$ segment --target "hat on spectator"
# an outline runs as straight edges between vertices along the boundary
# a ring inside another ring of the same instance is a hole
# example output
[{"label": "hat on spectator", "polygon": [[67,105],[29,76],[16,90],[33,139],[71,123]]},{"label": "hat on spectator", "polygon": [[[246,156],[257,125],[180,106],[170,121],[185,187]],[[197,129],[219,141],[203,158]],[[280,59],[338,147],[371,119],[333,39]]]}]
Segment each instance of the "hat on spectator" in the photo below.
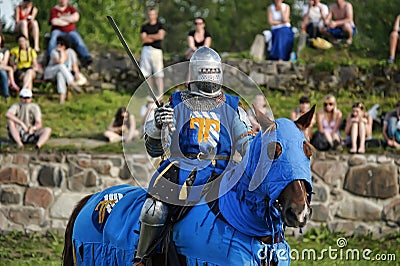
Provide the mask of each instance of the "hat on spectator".
[{"label": "hat on spectator", "polygon": [[310,98],[306,96],[302,96],[299,100],[299,103],[310,103]]},{"label": "hat on spectator", "polygon": [[20,91],[20,97],[25,98],[32,98],[32,91],[30,89],[24,88]]}]

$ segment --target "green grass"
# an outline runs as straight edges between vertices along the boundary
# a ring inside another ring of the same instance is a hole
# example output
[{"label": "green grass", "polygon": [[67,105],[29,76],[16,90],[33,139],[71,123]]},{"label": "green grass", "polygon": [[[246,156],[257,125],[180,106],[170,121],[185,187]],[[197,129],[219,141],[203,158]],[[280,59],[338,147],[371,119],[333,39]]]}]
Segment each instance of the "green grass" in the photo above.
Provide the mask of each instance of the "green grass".
[{"label": "green grass", "polygon": [[[292,260],[292,265],[379,265],[397,265],[400,258],[400,233],[378,239],[374,238],[370,235],[356,236],[347,236],[343,233],[332,233],[325,227],[313,228],[306,232],[301,239],[288,238],[287,240],[292,250],[292,257],[296,259]],[[377,261],[378,256],[385,256],[392,259],[391,261]],[[359,259],[350,255],[353,250],[359,254]],[[346,244],[341,249],[337,244],[344,240]],[[315,250],[316,256],[308,255],[310,250]],[[365,258],[363,258],[363,250],[365,253]],[[322,253],[323,248],[324,249],[328,250]],[[297,250],[299,255],[297,256],[295,250]],[[331,249],[331,256],[328,254]],[[371,250],[370,253],[367,249]]]},{"label": "green grass", "polygon": [[[293,257],[297,256],[293,249],[299,252],[299,260],[292,260],[292,265],[386,265],[399,265],[400,253],[399,249],[400,243],[400,234],[396,234],[391,236],[380,239],[375,239],[369,235],[363,236],[344,236],[344,234],[334,233],[325,228],[312,228],[303,235],[301,239],[296,239],[292,237],[286,238],[292,250]],[[61,263],[64,238],[57,234],[47,233],[46,235],[34,234],[27,235],[20,232],[13,232],[9,234],[0,236],[0,265],[61,265]],[[362,259],[362,250],[370,249],[370,261],[364,259],[356,260],[349,256],[346,261],[346,250],[352,250],[357,249]],[[321,249],[332,249],[332,256],[337,255],[337,260],[330,259],[329,253],[324,253],[320,260],[309,257],[307,251],[313,249],[316,253],[316,258],[321,255]],[[396,257],[396,261],[373,261],[376,254],[394,254]],[[340,250],[337,245],[337,239],[345,237],[347,244],[342,250],[342,259],[340,259]],[[338,249],[338,251],[333,251],[333,249]]]},{"label": "green grass", "polygon": [[60,236],[49,233],[45,235],[35,234],[26,235],[20,232],[13,232],[9,234],[0,236],[0,265],[60,265],[62,256],[63,244],[63,240]]},{"label": "green grass", "polygon": [[[91,94],[87,93],[81,94],[76,94],[63,105],[59,104],[57,99],[49,96],[49,94],[42,94],[35,97],[33,101],[39,104],[42,110],[44,126],[48,126],[52,128],[52,134],[51,138],[88,138],[100,140],[105,140],[103,133],[110,122],[119,106],[127,106],[131,98],[131,94],[104,90],[100,93]],[[392,109],[397,101],[397,97],[383,97],[383,95],[369,95],[365,97],[358,96],[344,89],[340,89],[337,93],[337,101],[338,107],[343,113],[344,119],[350,111],[353,103],[357,101],[363,102],[367,109],[371,107],[377,102],[381,105],[380,111],[387,111]],[[291,110],[295,108],[298,104],[298,99],[304,94],[298,92],[287,95],[277,91],[272,91],[264,89],[265,94],[273,112],[275,118],[284,117],[289,117]],[[83,148],[83,150],[91,150],[99,152],[122,152],[121,144],[113,144],[105,143],[105,145],[95,148]],[[140,127],[139,110],[141,105],[145,102],[145,98],[132,97],[131,109],[136,118],[138,127]],[[323,99],[325,95],[317,91],[311,91],[308,95],[310,96],[312,104],[316,104],[318,109],[322,108]],[[0,114],[4,115],[9,107],[13,103],[18,102],[19,98],[12,98],[8,103],[0,102]],[[0,138],[3,139],[7,138],[6,119],[0,119]],[[73,151],[77,149],[73,146],[65,146],[49,147],[47,144],[43,149],[55,149],[63,151]],[[143,145],[143,140],[138,140],[133,150],[142,151]],[[0,145],[0,150],[12,150],[13,146],[5,145]],[[377,128],[374,132],[374,137],[381,138],[381,129]]]}]

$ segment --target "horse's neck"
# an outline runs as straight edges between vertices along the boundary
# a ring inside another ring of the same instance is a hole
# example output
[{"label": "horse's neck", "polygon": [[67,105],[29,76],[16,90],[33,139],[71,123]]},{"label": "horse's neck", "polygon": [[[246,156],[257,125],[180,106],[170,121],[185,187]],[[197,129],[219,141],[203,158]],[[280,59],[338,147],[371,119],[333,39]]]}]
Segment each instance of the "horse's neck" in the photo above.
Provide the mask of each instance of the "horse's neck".
[{"label": "horse's neck", "polygon": [[255,236],[263,236],[270,235],[277,230],[276,222],[277,218],[272,218],[268,204],[264,196],[258,190],[249,191],[247,182],[244,182],[240,180],[232,189],[219,199],[219,202],[221,213],[226,220],[237,230],[245,234]]}]

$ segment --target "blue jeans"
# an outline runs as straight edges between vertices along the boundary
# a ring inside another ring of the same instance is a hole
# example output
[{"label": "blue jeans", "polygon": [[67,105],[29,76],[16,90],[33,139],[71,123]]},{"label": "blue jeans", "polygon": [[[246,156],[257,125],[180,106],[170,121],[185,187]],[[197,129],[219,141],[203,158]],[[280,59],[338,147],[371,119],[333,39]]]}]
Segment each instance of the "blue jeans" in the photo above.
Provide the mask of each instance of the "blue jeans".
[{"label": "blue jeans", "polygon": [[8,79],[8,75],[7,71],[3,70],[0,70],[0,86],[2,95],[6,98],[9,97]]},{"label": "blue jeans", "polygon": [[47,54],[50,59],[50,55],[51,51],[57,47],[57,38],[60,36],[67,36],[71,40],[72,46],[76,51],[81,59],[91,57],[91,55],[88,50],[82,38],[79,33],[75,30],[67,33],[60,30],[54,29],[56,30],[51,31],[50,40],[48,46]]},{"label": "blue jeans", "polygon": [[400,131],[398,128],[397,130],[397,125],[398,121],[396,117],[390,117],[388,121],[388,130],[387,134],[390,139],[395,138],[396,142],[400,143]]}]

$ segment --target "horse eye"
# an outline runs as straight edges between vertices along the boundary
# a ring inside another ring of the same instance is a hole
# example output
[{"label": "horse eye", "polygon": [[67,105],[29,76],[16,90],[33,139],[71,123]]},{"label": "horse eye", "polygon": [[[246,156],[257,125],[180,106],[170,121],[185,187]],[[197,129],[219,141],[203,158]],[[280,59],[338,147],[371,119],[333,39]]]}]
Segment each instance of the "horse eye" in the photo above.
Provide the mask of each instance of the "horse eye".
[{"label": "horse eye", "polygon": [[304,153],[309,160],[313,154],[313,149],[311,145],[307,142],[303,142],[303,149]]},{"label": "horse eye", "polygon": [[270,142],[268,145],[267,150],[269,159],[271,160],[275,160],[276,159],[280,156],[282,152],[282,148],[280,144],[277,142]]}]

